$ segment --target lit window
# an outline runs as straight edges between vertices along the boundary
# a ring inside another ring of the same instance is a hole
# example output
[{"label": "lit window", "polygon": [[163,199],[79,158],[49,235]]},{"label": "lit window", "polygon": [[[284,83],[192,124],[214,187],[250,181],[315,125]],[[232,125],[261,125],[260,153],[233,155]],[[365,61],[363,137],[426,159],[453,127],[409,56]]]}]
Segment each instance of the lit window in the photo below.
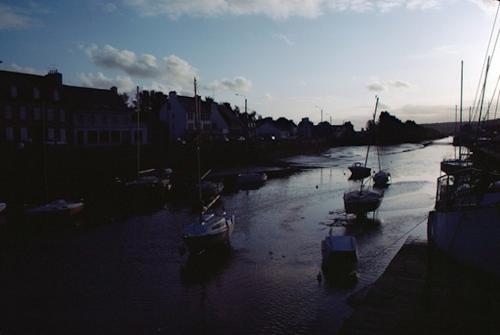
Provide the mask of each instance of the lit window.
[{"label": "lit window", "polygon": [[5,118],[7,119],[11,119],[12,117],[12,110],[11,106],[6,106],[5,109]]},{"label": "lit window", "polygon": [[33,95],[34,99],[40,99],[40,93],[39,89],[35,87],[34,89],[33,87]]},{"label": "lit window", "polygon": [[20,119],[22,120],[26,120],[26,107],[22,106],[21,108],[20,106]]},{"label": "lit window", "polygon": [[15,86],[11,86],[11,97],[15,98],[15,96],[16,98],[18,94],[17,87]]}]

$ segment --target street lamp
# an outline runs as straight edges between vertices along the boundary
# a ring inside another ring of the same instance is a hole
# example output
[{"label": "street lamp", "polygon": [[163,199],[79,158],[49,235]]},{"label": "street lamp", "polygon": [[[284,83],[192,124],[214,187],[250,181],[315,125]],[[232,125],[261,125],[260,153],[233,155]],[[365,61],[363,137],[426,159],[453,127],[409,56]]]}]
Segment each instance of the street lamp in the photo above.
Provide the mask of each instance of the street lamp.
[{"label": "street lamp", "polygon": [[245,113],[247,113],[247,98],[246,96],[239,93],[235,93],[236,96],[239,96],[244,97],[245,101]]},{"label": "street lamp", "polygon": [[317,105],[315,105],[315,107],[321,110],[321,122],[323,122],[323,108]]}]

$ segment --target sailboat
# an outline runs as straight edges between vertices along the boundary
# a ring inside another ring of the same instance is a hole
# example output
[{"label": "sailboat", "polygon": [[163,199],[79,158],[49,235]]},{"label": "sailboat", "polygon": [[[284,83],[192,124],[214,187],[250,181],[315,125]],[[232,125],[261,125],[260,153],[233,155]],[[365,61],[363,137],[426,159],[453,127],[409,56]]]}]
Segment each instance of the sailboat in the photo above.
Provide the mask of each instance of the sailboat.
[{"label": "sailboat", "polygon": [[[343,198],[344,200],[344,205],[346,213],[350,214],[354,214],[359,217],[367,215],[366,213],[375,211],[380,206],[383,196],[384,195],[380,193],[372,190],[364,189],[364,180],[362,180],[361,185],[359,190],[355,190],[345,193]],[[373,116],[373,122],[375,122],[379,102],[379,98],[377,95],[376,100],[375,110]],[[366,168],[366,166],[368,159],[370,147],[370,143],[367,147],[367,150],[364,167]]]},{"label": "sailboat", "polygon": [[6,203],[4,203],[0,202],[0,213],[1,213],[5,210],[7,206]]},{"label": "sailboat", "polygon": [[377,151],[378,163],[379,171],[374,174],[373,176],[374,186],[378,188],[383,188],[388,186],[391,180],[391,175],[389,172],[382,170],[381,165],[379,148],[377,146]]},{"label": "sailboat", "polygon": [[[191,254],[196,254],[217,246],[229,245],[232,232],[233,232],[235,223],[235,217],[225,212],[219,213],[209,209],[215,201],[213,201],[204,207],[202,196],[200,157],[200,133],[196,140],[196,149],[198,180],[198,196],[200,204],[200,214],[198,220],[186,226],[183,231],[183,239]],[[196,129],[201,132],[200,121],[200,116],[197,90],[196,77],[194,80],[194,95],[195,109]]]},{"label": "sailboat", "polygon": [[172,174],[172,169],[155,169],[141,170],[140,157],[140,151],[142,139],[140,137],[140,101],[139,86],[136,89],[136,99],[137,103],[136,110],[137,128],[135,137],[137,153],[136,152],[137,162],[137,174],[136,178],[123,184],[126,188],[126,189],[133,193],[134,197],[140,198],[144,197],[148,198],[148,196],[161,196],[165,190],[169,191],[172,186],[170,178]]},{"label": "sailboat", "polygon": [[46,113],[42,113],[43,144],[43,156],[44,164],[43,168],[45,195],[45,202],[37,206],[24,208],[24,214],[29,218],[34,220],[39,219],[66,219],[76,215],[82,212],[84,208],[84,201],[71,201],[64,199],[59,199],[51,201],[48,201],[49,195],[48,196],[47,163],[47,158],[46,147],[47,143],[45,138],[46,134],[46,128],[45,123]]}]

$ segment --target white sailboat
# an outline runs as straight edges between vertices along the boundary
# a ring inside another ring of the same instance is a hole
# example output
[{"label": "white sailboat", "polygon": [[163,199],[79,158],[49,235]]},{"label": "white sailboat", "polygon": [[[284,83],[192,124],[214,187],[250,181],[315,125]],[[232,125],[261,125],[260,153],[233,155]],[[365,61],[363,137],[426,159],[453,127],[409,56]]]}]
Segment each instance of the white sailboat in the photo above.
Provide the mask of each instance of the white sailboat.
[{"label": "white sailboat", "polygon": [[[359,217],[365,216],[366,213],[375,211],[380,205],[384,194],[371,190],[364,188],[364,182],[362,179],[361,185],[359,190],[355,190],[345,193],[343,197],[345,210],[349,214],[354,214]],[[377,95],[376,99],[375,112],[374,110],[373,120],[375,123],[376,114],[378,106],[379,101],[379,97]],[[367,163],[370,147],[368,144],[367,151],[365,161],[365,168]]]},{"label": "white sailboat", "polygon": [[[198,179],[198,194],[200,205],[200,213],[199,220],[190,224],[184,228],[183,235],[183,239],[191,254],[196,254],[217,246],[225,245],[229,245],[232,232],[233,232],[235,223],[235,217],[225,212],[220,213],[210,210],[210,206],[216,201],[211,202],[206,208],[203,204],[202,193],[200,159],[200,152],[199,135],[197,140],[197,157]],[[197,121],[197,130],[201,130],[199,123],[200,118],[199,111],[197,89],[196,78],[194,78],[194,85],[195,117]]]}]

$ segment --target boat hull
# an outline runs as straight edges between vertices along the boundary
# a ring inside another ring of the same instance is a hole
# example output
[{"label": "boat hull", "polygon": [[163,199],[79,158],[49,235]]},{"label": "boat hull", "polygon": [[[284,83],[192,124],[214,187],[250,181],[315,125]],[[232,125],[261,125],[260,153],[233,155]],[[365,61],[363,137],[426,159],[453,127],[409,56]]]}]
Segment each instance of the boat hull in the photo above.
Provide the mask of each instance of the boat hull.
[{"label": "boat hull", "polygon": [[370,212],[377,210],[380,205],[382,200],[381,195],[375,192],[365,191],[352,191],[344,195],[344,204],[346,213],[349,214],[363,215]]},{"label": "boat hull", "polygon": [[191,254],[195,254],[210,249],[220,246],[228,246],[230,243],[230,237],[234,228],[234,225],[229,225],[228,229],[216,234],[205,235],[199,236],[192,236],[184,237],[184,241]]},{"label": "boat hull", "polygon": [[371,168],[366,167],[362,166],[351,166],[347,168],[350,170],[351,174],[351,179],[361,179],[369,177],[371,174]]},{"label": "boat hull", "polygon": [[488,272],[492,272],[500,275],[500,206],[483,206],[466,209],[443,211],[430,211],[428,221],[428,240],[432,242],[437,248],[443,251],[462,263],[473,266]]}]

